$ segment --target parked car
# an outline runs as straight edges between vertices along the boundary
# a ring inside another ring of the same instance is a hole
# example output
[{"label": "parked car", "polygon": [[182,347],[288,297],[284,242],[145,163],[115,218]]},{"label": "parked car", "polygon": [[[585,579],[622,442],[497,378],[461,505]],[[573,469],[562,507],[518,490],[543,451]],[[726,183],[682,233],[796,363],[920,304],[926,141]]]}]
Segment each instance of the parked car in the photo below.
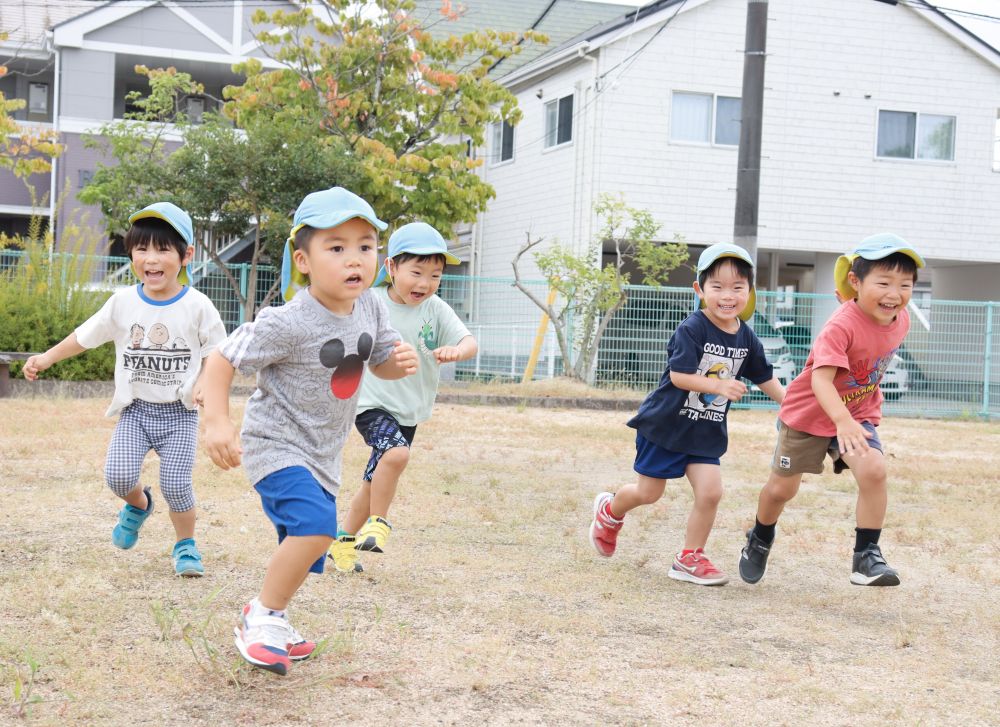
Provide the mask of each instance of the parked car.
[{"label": "parked car", "polygon": [[[790,347],[781,331],[764,318],[756,315],[749,323],[763,345],[766,358],[773,368],[775,377],[785,386],[789,384],[798,372],[799,368],[796,364]],[[759,391],[755,385],[751,388]]]}]

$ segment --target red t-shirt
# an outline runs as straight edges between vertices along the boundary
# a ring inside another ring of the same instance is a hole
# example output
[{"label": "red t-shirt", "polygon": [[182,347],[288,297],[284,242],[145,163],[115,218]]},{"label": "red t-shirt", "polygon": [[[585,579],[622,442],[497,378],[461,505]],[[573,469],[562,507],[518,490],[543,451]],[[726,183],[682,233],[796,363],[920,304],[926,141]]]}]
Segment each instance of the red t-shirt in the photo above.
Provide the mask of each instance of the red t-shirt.
[{"label": "red t-shirt", "polygon": [[814,342],[803,371],[790,383],[779,411],[780,420],[793,429],[819,436],[836,436],[836,427],[820,406],[811,388],[812,371],[818,367],[837,366],[834,385],[855,421],[868,421],[875,425],[879,424],[881,417],[882,394],[878,385],[884,373],[909,330],[909,314],[904,307],[890,326],[879,325],[866,315],[853,300],[843,303],[826,323]]}]

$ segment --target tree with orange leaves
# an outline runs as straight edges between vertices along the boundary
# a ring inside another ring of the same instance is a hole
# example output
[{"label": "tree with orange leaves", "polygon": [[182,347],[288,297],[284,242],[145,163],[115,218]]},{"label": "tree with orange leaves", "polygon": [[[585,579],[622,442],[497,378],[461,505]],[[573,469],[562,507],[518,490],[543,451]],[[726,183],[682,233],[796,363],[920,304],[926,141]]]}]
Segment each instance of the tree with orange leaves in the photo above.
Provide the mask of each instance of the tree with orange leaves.
[{"label": "tree with orange leaves", "polygon": [[[46,129],[35,129],[21,125],[10,115],[14,112],[23,109],[27,103],[22,99],[8,99],[0,90],[0,169],[10,170],[17,178],[26,179],[34,174],[45,173],[51,170],[51,159],[59,155],[63,149],[57,142],[57,136],[54,131]],[[0,78],[9,72],[6,66],[0,64]],[[9,35],[5,32],[0,32],[0,41],[6,40]]]}]

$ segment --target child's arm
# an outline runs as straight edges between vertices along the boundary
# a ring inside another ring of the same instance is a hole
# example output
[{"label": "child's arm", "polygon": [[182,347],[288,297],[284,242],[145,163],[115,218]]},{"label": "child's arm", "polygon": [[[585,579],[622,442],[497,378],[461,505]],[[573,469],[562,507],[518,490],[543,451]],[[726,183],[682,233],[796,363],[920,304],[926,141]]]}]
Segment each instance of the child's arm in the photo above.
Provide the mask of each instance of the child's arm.
[{"label": "child's arm", "polygon": [[200,377],[200,395],[203,400],[205,412],[204,446],[212,461],[222,469],[227,470],[240,465],[242,452],[237,431],[230,418],[229,405],[229,394],[235,370],[231,363],[217,350],[211,353],[205,362],[205,367]]},{"label": "child's arm", "polygon": [[838,368],[834,366],[823,366],[814,369],[812,373],[812,390],[822,409],[836,426],[840,453],[865,455],[869,447],[868,440],[871,435],[852,416],[840,396],[833,382]]},{"label": "child's arm", "polygon": [[415,349],[408,343],[397,341],[392,352],[386,360],[376,366],[371,367],[372,372],[380,378],[388,380],[399,379],[417,372],[418,366],[418,359]]},{"label": "child's arm", "polygon": [[441,346],[433,351],[436,361],[440,364],[461,361],[469,359],[476,355],[478,348],[478,344],[473,336],[467,335],[461,339],[457,345],[451,346]]},{"label": "child's arm", "polygon": [[785,395],[785,388],[777,378],[773,378],[768,381],[758,385],[761,391],[778,404],[781,404]]},{"label": "child's arm", "polygon": [[738,401],[747,391],[746,385],[738,379],[723,379],[696,374],[688,374],[671,371],[670,376],[671,381],[676,387],[689,391],[719,395],[723,396],[731,401]]},{"label": "child's arm", "polygon": [[49,349],[45,353],[33,356],[27,359],[22,369],[26,379],[33,381],[37,379],[39,373],[49,368],[56,363],[60,361],[82,353],[88,349],[78,342],[75,330],[59,343]]}]

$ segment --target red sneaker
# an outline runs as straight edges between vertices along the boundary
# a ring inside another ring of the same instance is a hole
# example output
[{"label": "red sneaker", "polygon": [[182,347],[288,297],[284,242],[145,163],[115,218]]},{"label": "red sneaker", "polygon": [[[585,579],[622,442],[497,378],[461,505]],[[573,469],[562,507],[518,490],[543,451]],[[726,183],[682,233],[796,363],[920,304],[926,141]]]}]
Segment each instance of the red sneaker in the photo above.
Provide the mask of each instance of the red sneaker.
[{"label": "red sneaker", "polygon": [[594,502],[594,517],[590,527],[590,540],[598,554],[604,557],[610,557],[615,553],[618,533],[622,527],[624,520],[615,518],[610,512],[610,504],[614,496],[612,492],[603,492],[598,495]]},{"label": "red sneaker", "polygon": [[317,646],[316,642],[306,639],[289,623],[290,632],[288,646],[288,656],[290,660],[304,660],[311,656]]},{"label": "red sneaker", "polygon": [[285,675],[289,667],[288,648],[291,632],[290,626],[285,618],[273,615],[252,615],[250,603],[243,608],[239,625],[234,628],[236,646],[245,660],[253,665],[280,675]]},{"label": "red sneaker", "polygon": [[728,577],[712,564],[701,548],[700,548],[692,552],[676,555],[672,566],[668,574],[670,578],[706,586],[723,585],[728,582]]}]

